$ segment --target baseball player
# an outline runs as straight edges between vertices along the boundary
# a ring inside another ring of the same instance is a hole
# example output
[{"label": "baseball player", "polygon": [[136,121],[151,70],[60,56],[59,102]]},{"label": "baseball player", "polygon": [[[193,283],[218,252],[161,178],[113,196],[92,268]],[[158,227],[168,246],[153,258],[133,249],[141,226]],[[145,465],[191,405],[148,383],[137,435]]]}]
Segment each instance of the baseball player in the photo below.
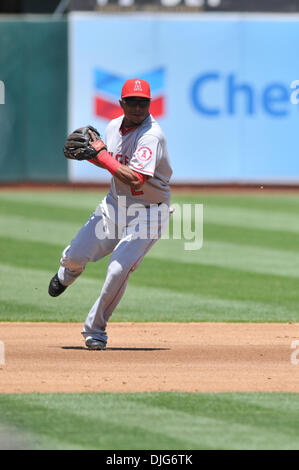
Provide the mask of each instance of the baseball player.
[{"label": "baseball player", "polygon": [[65,157],[80,160],[85,159],[96,165],[109,171],[112,175],[110,191],[75,237],[62,253],[59,270],[51,280],[49,286],[49,294],[54,297],[59,296],[83,271],[88,261],[97,261],[111,253],[105,281],[100,294],[87,316],[82,331],[87,348],[105,350],[108,339],[106,329],[108,321],[124,294],[130,274],[138,267],[145,255],[162,234],[169,221],[170,188],[169,183],[172,172],[165,137],[160,127],[149,111],[151,98],[150,85],[145,80],[131,79],[124,82],[119,103],[123,111],[123,115],[113,120],[108,124],[104,143],[96,129],[90,126],[76,130],[68,137],[64,149]]}]

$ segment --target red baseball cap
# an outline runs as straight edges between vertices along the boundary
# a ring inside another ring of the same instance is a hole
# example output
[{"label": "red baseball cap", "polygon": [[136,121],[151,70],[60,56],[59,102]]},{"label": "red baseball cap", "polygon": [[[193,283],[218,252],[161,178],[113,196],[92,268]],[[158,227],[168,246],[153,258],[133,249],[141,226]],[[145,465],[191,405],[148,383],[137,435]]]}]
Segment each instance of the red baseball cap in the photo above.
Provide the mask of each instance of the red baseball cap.
[{"label": "red baseball cap", "polygon": [[150,85],[147,81],[140,79],[128,79],[124,84],[122,88],[121,96],[122,98],[131,97],[142,97],[146,98],[151,99]]}]

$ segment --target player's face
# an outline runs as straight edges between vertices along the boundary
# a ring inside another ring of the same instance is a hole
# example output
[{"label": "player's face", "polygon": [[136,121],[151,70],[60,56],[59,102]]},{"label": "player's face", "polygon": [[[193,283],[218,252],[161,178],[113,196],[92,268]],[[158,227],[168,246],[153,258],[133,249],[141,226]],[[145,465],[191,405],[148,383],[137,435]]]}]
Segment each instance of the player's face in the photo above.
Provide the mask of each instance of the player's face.
[{"label": "player's face", "polygon": [[123,98],[120,102],[122,108],[125,116],[127,125],[138,125],[142,123],[145,118],[149,115],[150,100],[146,98],[136,97]]}]

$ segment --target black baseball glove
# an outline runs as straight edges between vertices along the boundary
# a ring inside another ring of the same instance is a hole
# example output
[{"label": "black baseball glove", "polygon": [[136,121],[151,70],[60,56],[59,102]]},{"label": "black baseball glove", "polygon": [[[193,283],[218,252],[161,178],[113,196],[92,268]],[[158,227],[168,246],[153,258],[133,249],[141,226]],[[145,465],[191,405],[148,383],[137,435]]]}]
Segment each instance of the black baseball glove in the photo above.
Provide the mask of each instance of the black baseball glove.
[{"label": "black baseball glove", "polygon": [[101,138],[100,134],[94,127],[90,126],[86,126],[78,129],[69,135],[64,146],[63,151],[65,157],[69,159],[80,160],[87,160],[95,158],[97,154],[103,150],[108,150]]}]

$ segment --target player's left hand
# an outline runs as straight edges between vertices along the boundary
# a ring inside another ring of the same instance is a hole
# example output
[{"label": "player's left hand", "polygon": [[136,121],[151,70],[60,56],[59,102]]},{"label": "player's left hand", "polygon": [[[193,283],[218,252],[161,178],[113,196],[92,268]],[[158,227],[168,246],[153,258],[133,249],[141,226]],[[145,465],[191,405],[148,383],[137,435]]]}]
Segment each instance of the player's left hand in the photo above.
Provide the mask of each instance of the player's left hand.
[{"label": "player's left hand", "polygon": [[107,150],[106,146],[102,140],[100,134],[94,127],[90,126],[86,126],[78,129],[69,135],[63,148],[64,156],[69,159],[80,160],[89,160],[95,158],[99,152],[103,150]]}]

